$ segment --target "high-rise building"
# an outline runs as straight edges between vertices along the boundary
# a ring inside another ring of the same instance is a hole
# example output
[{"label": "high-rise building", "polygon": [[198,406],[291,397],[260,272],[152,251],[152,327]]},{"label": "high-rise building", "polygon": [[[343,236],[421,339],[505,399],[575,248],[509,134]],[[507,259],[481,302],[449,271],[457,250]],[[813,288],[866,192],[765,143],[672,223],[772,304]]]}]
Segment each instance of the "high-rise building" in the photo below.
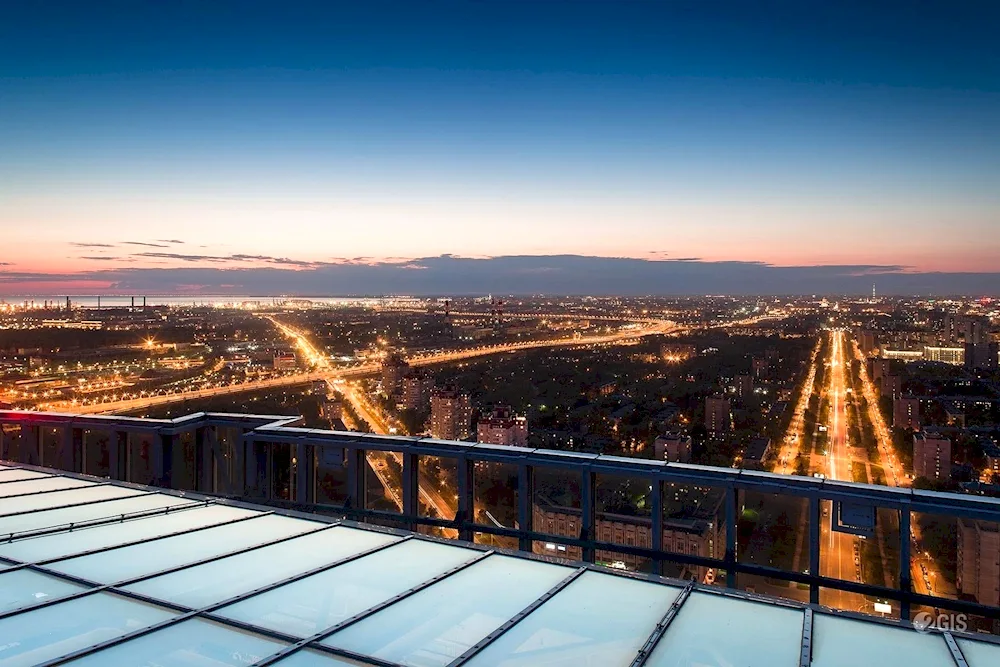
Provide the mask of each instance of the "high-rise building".
[{"label": "high-rise building", "polygon": [[891,365],[889,360],[881,357],[875,357],[870,359],[869,366],[869,375],[872,382],[881,395],[885,395],[883,386],[885,378],[891,373]]},{"label": "high-rise building", "polygon": [[470,436],[471,410],[470,399],[468,395],[459,391],[455,385],[449,384],[441,388],[437,388],[432,391],[430,400],[431,406],[431,435],[436,438],[448,440],[465,440]]},{"label": "high-rise building", "polygon": [[988,438],[983,438],[980,443],[985,459],[985,464],[983,472],[983,481],[991,482],[995,480],[1000,480],[1000,445]]},{"label": "high-rise building", "polygon": [[998,368],[1000,361],[998,358],[1000,351],[1000,346],[995,342],[986,342],[984,343],[966,343],[964,350],[964,360],[966,368],[970,370],[989,370]]},{"label": "high-rise building", "polygon": [[889,397],[894,400],[902,396],[902,377],[898,375],[888,375],[883,378],[881,391],[880,395]]},{"label": "high-rise building", "polygon": [[858,345],[863,355],[868,356],[872,356],[877,351],[877,340],[874,331],[868,330],[861,330],[858,335]]},{"label": "high-rise building", "polygon": [[945,314],[943,321],[941,335],[941,340],[942,344],[949,345],[959,343],[960,335],[962,331],[962,325],[961,318],[953,314]]},{"label": "high-rise building", "polygon": [[754,358],[752,361],[752,375],[758,379],[764,379],[768,377],[770,372],[770,363],[768,359],[764,358]]},{"label": "high-rise building", "polygon": [[989,342],[989,338],[990,320],[985,317],[971,317],[965,320],[965,344],[981,345]]},{"label": "high-rise building", "polygon": [[691,436],[680,432],[669,432],[657,437],[653,443],[655,459],[673,462],[687,463],[691,461],[692,453],[692,440]]},{"label": "high-rise building", "polygon": [[918,398],[909,396],[894,399],[893,404],[893,427],[896,428],[919,430],[921,425],[920,418],[920,403]]},{"label": "high-rise building", "polygon": [[432,379],[427,374],[420,371],[411,369],[403,375],[400,385],[400,393],[399,404],[402,408],[421,412],[427,409],[433,387]]},{"label": "high-rise building", "polygon": [[729,430],[730,428],[731,400],[718,396],[711,396],[705,398],[705,422],[706,428],[711,435],[715,436]]},{"label": "high-rise building", "polygon": [[949,480],[951,473],[951,454],[952,444],[950,439],[933,430],[926,430],[913,436],[913,467],[915,477],[923,477],[930,480],[937,481]]},{"label": "high-rise building", "polygon": [[523,446],[527,444],[528,431],[526,417],[515,415],[509,406],[497,406],[493,412],[477,423],[477,442],[500,445],[517,446]]},{"label": "high-rise building", "polygon": [[1000,528],[997,523],[974,519],[958,518],[957,562],[956,583],[959,592],[974,597],[981,605],[1000,606]]},{"label": "high-rise building", "polygon": [[403,377],[410,368],[409,364],[399,355],[395,353],[390,353],[383,361],[381,366],[382,376],[382,388],[386,395],[392,396],[396,394],[400,386],[401,381]]},{"label": "high-rise building", "polygon": [[753,393],[753,379],[752,375],[742,374],[736,377],[735,387],[737,396],[742,400],[745,400],[751,397]]}]

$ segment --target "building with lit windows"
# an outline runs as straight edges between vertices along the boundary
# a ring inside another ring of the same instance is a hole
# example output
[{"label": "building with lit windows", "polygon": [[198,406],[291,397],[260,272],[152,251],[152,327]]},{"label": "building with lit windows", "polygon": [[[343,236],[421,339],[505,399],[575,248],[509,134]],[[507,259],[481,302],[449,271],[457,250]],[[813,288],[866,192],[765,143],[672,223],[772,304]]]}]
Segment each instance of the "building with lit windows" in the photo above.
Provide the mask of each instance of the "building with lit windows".
[{"label": "building with lit windows", "polygon": [[711,396],[705,398],[705,426],[709,433],[714,436],[730,430],[731,418],[731,402],[728,398],[724,398],[719,396]]},{"label": "building with lit windows", "polygon": [[920,416],[920,402],[918,397],[897,397],[893,402],[893,427],[904,429],[919,430],[921,425]]},{"label": "building with lit windows", "polygon": [[515,414],[509,406],[497,406],[493,412],[478,421],[477,426],[477,442],[500,445],[513,446],[523,446],[527,444],[528,430],[526,418]]},{"label": "building with lit windows", "polygon": [[913,469],[915,477],[922,477],[935,481],[941,481],[950,479],[951,471],[951,456],[952,444],[950,439],[933,430],[926,430],[914,435]]},{"label": "building with lit windows", "polygon": [[959,517],[958,522],[957,567],[956,580],[958,589],[961,593],[972,597],[981,604],[1000,606],[1000,526],[995,522]]},{"label": "building with lit windows", "polygon": [[441,388],[437,388],[432,391],[430,400],[431,406],[430,430],[432,437],[447,440],[465,440],[469,438],[472,412],[469,395],[459,391],[455,385],[447,385]]}]

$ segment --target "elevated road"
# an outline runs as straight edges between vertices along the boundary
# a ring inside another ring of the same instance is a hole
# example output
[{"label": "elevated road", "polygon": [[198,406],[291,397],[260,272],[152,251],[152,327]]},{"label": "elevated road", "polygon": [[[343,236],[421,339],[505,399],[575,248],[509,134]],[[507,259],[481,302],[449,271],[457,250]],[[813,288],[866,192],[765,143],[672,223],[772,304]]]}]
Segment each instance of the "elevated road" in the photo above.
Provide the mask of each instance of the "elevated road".
[{"label": "elevated road", "polygon": [[[378,373],[381,365],[375,361],[349,366],[334,366],[327,356],[317,351],[302,333],[270,316],[264,316],[293,341],[313,370],[301,373],[237,384],[150,396],[131,397],[120,400],[89,404],[72,403],[68,401],[56,402],[43,407],[49,410],[64,410],[82,414],[108,414],[128,412],[187,401],[271,389],[322,380],[349,379],[364,377]],[[648,336],[681,332],[682,328],[670,321],[657,320],[645,324],[633,323],[616,332],[591,336],[566,336],[550,339],[499,344],[448,351],[415,354],[406,358],[412,366],[428,366],[499,354],[536,349],[618,344],[626,343]]]}]

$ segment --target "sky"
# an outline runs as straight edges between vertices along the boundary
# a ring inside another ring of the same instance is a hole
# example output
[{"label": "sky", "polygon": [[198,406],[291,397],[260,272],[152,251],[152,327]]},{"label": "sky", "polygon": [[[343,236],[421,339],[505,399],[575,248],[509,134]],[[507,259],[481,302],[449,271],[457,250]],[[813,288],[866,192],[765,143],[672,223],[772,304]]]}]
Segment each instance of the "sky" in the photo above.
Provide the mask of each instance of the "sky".
[{"label": "sky", "polygon": [[39,2],[7,5],[0,26],[0,295],[150,292],[351,294],[356,293],[585,292],[655,293],[869,291],[872,274],[892,291],[1000,293],[1000,7],[991,2],[522,2],[515,0],[468,2]]}]

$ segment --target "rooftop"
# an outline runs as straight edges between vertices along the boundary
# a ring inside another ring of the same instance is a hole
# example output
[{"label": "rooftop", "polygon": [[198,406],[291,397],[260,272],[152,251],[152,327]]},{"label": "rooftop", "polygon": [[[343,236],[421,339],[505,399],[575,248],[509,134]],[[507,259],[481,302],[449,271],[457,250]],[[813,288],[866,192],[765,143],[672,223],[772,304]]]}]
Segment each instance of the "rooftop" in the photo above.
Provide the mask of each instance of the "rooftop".
[{"label": "rooftop", "polygon": [[809,605],[654,576],[619,573],[584,563],[549,562],[531,554],[269,507],[52,471],[20,463],[0,466],[0,667],[43,664],[211,666],[256,664],[295,667],[330,665],[594,665],[740,665],[744,666],[811,665],[826,667],[884,664],[987,667],[1000,664],[1000,644],[961,633],[924,632]]}]

